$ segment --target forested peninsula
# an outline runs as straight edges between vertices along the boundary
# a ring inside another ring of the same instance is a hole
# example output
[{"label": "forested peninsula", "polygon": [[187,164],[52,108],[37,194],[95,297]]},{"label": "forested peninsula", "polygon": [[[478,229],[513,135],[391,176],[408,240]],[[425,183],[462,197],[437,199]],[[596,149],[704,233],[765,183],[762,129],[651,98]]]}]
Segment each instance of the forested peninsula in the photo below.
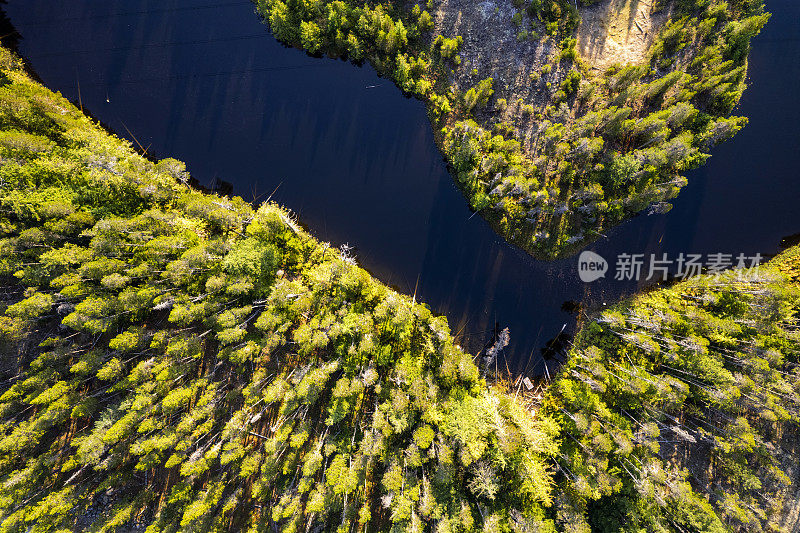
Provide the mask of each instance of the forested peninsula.
[{"label": "forested peninsula", "polygon": [[472,356],[456,346],[445,319],[373,279],[344,251],[314,240],[283,208],[270,204],[255,208],[242,200],[193,190],[184,164],[172,159],[149,161],[81,113],[74,105],[31,80],[11,54],[0,49],[0,387],[0,531],[383,531],[784,531],[796,528],[797,431],[800,385],[798,311],[800,307],[800,249],[792,248],[764,267],[693,279],[634,298],[585,321],[564,366],[535,398],[511,384],[488,380]]},{"label": "forested peninsula", "polygon": [[470,207],[484,217],[502,237],[542,259],[566,256],[600,236],[602,232],[641,211],[664,212],[687,181],[682,174],[706,161],[713,146],[730,138],[747,123],[744,117],[729,116],[745,88],[749,43],[768,20],[762,0],[654,0],[650,2],[615,0],[487,0],[479,3],[460,0],[429,0],[425,3],[351,0],[256,0],[257,7],[278,39],[316,54],[369,62],[380,74],[394,80],[404,92],[425,101],[438,142]]}]

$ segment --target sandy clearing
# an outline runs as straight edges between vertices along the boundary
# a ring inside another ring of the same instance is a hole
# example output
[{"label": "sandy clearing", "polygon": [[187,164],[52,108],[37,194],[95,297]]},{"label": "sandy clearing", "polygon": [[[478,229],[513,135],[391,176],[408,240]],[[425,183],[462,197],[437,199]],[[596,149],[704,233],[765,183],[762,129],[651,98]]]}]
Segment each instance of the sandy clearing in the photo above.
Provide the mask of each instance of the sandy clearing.
[{"label": "sandy clearing", "polygon": [[627,64],[643,62],[652,43],[669,16],[669,9],[654,11],[654,0],[604,0],[598,4],[581,10],[581,22],[577,35],[579,52],[586,61],[594,67],[603,70],[615,63]]}]

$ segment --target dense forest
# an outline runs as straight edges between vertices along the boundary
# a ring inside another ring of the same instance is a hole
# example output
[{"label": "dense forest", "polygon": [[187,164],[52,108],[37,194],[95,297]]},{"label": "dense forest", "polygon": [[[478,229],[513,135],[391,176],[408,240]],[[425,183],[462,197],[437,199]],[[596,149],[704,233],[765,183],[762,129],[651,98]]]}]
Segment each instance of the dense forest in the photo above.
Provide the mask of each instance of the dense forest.
[{"label": "dense forest", "polygon": [[550,501],[552,473],[545,459],[555,453],[555,423],[529,412],[509,394],[486,385],[470,356],[454,345],[445,320],[375,281],[344,252],[314,240],[281,208],[267,204],[256,210],[239,198],[224,198],[190,189],[184,165],[172,159],[151,163],[83,116],[73,105],[29,79],[7,52],[2,52],[0,87],[0,274],[2,278],[0,434],[0,531],[116,530],[147,525],[149,531],[294,530],[385,528],[392,524],[415,527],[434,522],[444,530],[489,523],[504,529],[512,521],[540,522]]},{"label": "dense forest", "polygon": [[[746,124],[746,118],[729,116],[745,88],[749,42],[769,19],[761,0],[661,0],[659,8],[668,16],[642,62],[598,69],[579,55],[575,35],[584,9],[598,0],[562,0],[513,0],[514,14],[504,25],[519,31],[516,41],[534,43],[526,48],[479,50],[482,58],[468,66],[461,58],[467,49],[480,49],[487,30],[486,22],[469,22],[480,9],[468,6],[454,15],[459,3],[430,0],[424,5],[399,2],[372,3],[360,0],[257,0],[257,7],[278,39],[308,51],[372,64],[381,75],[392,78],[403,91],[427,102],[436,137],[471,208],[481,214],[505,238],[540,258],[563,257],[598,237],[604,230],[645,209],[663,213],[687,181],[682,174],[706,161],[713,146],[730,138]],[[498,56],[501,63],[545,61],[524,79],[497,85],[487,55]],[[472,30],[468,36],[442,34],[446,18],[456,18]],[[499,12],[503,2],[491,3]]]},{"label": "dense forest", "polygon": [[798,423],[800,419],[800,249],[794,247],[761,269],[739,270],[693,278],[672,287],[646,293],[604,312],[583,327],[540,412],[558,420],[561,436],[558,485],[572,509],[567,521],[572,524],[588,524],[597,531],[795,531],[798,525],[785,521],[784,504],[796,506],[798,470]]},{"label": "dense forest", "polygon": [[764,268],[698,278],[640,296],[586,321],[562,369],[534,404],[521,388],[487,379],[472,357],[456,346],[445,319],[371,278],[346,252],[315,240],[284,209],[193,190],[184,164],[172,159],[151,162],[26,75],[13,55],[0,49],[0,421],[0,530],[7,531],[317,531],[321,530],[552,531],[747,531],[788,529],[781,511],[797,475],[796,435],[800,386],[798,311],[800,307],[800,249],[791,249]]}]

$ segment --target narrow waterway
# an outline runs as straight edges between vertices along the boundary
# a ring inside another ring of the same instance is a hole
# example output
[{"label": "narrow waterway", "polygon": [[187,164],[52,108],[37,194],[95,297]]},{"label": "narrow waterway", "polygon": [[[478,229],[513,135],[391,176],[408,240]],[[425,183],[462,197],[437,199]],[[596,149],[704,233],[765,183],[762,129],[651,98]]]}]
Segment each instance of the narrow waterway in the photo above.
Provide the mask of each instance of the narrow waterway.
[{"label": "narrow waterway", "polygon": [[390,81],[378,78],[370,66],[357,67],[342,61],[312,57],[277,43],[245,0],[9,0],[4,9],[18,33],[4,38],[5,43],[16,41],[21,54],[46,85],[79,104],[112,129],[156,156],[181,158],[201,184],[232,183],[234,193],[256,202],[270,197],[297,213],[301,222],[321,240],[353,246],[359,263],[381,280],[426,303],[449,318],[452,329],[474,353],[489,339],[496,324],[510,329],[512,342],[506,351],[507,366],[514,372],[544,373],[542,350],[548,340],[574,329],[573,301],[596,308],[641,288],[642,283],[614,280],[614,266],[621,253],[667,254],[672,259],[683,253],[775,254],[783,238],[800,233],[800,178],[800,102],[800,5],[793,0],[766,1],[774,17],[754,43],[750,66],[751,85],[736,113],[751,117],[749,126],[733,140],[717,148],[707,166],[688,174],[689,182],[668,214],[636,217],[590,247],[610,262],[608,277],[589,284],[579,281],[576,258],[550,262],[536,261],[500,239],[479,216],[472,216],[450,177],[434,141],[422,103],[404,97]]}]

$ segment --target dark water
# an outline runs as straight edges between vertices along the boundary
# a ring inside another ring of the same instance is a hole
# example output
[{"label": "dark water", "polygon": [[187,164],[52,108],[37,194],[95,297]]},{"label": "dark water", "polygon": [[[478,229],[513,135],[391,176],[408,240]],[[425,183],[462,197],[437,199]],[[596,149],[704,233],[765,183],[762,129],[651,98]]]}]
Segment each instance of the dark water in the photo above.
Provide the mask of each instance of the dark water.
[{"label": "dark water", "polygon": [[[209,186],[224,179],[245,199],[272,198],[296,212],[302,222],[321,240],[354,246],[359,263],[383,281],[417,297],[447,317],[467,348],[475,352],[489,339],[496,324],[510,328],[512,341],[506,353],[510,370],[543,373],[541,349],[566,326],[565,333],[572,331],[576,319],[564,302],[581,301],[594,308],[637,289],[637,283],[605,279],[586,285],[577,278],[577,258],[539,263],[498,238],[479,216],[472,217],[434,144],[422,103],[404,98],[391,82],[378,78],[369,66],[358,68],[342,61],[313,58],[277,43],[257,17],[250,2],[228,0],[9,0],[4,8],[18,32],[19,50],[46,84],[74,100],[120,134],[160,157],[172,156],[186,161],[194,177]],[[718,148],[707,166],[688,175],[690,182],[667,215],[642,216],[614,230],[590,248],[610,260],[612,277],[618,253],[700,253],[777,253],[782,237],[800,233],[800,178],[800,104],[800,6],[793,0],[767,1],[775,16],[753,47],[750,71],[752,85],[737,111],[752,118],[749,126],[732,141]]]}]

